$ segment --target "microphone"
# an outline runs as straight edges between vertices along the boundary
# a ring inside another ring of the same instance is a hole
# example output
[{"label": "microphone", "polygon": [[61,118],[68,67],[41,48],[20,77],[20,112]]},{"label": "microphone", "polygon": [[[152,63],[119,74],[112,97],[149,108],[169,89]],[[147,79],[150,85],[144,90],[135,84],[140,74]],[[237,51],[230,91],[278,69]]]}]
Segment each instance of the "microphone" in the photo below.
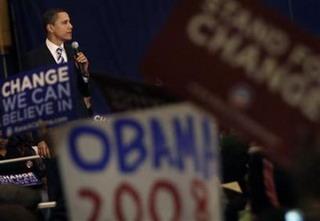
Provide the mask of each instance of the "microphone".
[{"label": "microphone", "polygon": [[[75,55],[77,55],[77,53],[81,52],[80,48],[79,47],[79,43],[77,41],[73,41],[71,44],[72,49],[73,48]],[[78,63],[80,71],[82,75],[82,76],[87,77],[88,74],[85,72],[84,67],[82,63]]]},{"label": "microphone", "polygon": [[79,53],[80,52],[79,43],[77,41],[73,41],[71,45],[71,46],[74,50],[75,54]]}]

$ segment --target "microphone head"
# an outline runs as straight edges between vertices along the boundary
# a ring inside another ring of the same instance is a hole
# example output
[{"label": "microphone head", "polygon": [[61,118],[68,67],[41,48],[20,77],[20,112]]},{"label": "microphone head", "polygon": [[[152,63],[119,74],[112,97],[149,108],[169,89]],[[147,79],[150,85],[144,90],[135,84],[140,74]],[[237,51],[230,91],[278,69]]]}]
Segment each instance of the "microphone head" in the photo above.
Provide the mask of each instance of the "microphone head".
[{"label": "microphone head", "polygon": [[73,41],[71,45],[73,49],[77,50],[78,48],[79,50],[79,43],[77,41]]}]

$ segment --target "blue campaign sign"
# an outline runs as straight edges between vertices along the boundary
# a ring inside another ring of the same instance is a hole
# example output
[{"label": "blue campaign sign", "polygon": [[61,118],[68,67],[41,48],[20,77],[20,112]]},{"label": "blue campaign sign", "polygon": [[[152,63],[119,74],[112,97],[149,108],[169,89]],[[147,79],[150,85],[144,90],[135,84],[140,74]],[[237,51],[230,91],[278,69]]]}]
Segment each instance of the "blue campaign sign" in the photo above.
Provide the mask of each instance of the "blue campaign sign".
[{"label": "blue campaign sign", "polygon": [[28,186],[32,186],[41,185],[42,183],[39,177],[36,176],[35,173],[31,172],[23,172],[25,173],[10,174],[4,175],[0,175],[0,185],[5,184],[10,184]]},{"label": "blue campaign sign", "polygon": [[1,92],[1,103],[0,108],[1,114],[0,123],[3,136],[9,136],[13,134],[35,129],[38,128],[40,123],[43,123],[47,126],[52,126],[75,119],[75,101],[71,98],[76,97],[75,82],[72,72],[73,70],[72,65],[65,64],[61,65],[56,65],[21,73],[6,80],[1,82],[0,86]]}]

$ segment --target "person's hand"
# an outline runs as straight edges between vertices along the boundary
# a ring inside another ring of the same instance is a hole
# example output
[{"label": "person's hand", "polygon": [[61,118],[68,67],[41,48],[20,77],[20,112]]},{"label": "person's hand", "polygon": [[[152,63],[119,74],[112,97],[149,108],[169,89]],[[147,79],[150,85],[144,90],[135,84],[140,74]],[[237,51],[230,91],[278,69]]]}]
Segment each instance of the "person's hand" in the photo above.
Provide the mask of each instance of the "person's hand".
[{"label": "person's hand", "polygon": [[87,58],[84,54],[83,52],[79,52],[75,55],[75,59],[77,68],[79,68],[83,75],[86,75],[84,76],[89,77],[89,72],[88,70],[89,66],[89,62]]},{"label": "person's hand", "polygon": [[6,146],[8,142],[8,139],[2,138],[0,135],[0,156],[5,156],[7,152]]},{"label": "person's hand", "polygon": [[84,102],[87,109],[91,108],[92,104],[92,99],[89,95],[89,97],[83,97]]},{"label": "person's hand", "polygon": [[38,153],[40,157],[45,158],[50,158],[51,156],[49,148],[46,142],[44,141],[40,141],[37,145],[38,149]]}]

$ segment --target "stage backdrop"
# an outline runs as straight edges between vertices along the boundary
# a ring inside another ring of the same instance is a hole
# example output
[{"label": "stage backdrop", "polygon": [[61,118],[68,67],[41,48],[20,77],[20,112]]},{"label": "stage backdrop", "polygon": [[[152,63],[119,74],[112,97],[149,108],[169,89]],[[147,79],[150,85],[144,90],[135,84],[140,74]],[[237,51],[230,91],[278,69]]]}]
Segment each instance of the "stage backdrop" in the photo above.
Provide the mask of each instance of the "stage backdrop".
[{"label": "stage backdrop", "polygon": [[124,76],[139,79],[138,66],[140,60],[143,56],[146,46],[157,32],[167,16],[171,8],[176,0],[94,0],[90,1],[86,0],[10,0],[11,7],[15,21],[16,29],[18,40],[18,48],[20,52],[20,57],[27,51],[35,47],[44,42],[44,32],[41,23],[41,17],[43,12],[48,8],[56,7],[66,9],[71,16],[74,32],[74,40],[78,41],[82,50],[86,53],[90,60],[92,71],[105,72],[120,76]]},{"label": "stage backdrop", "polygon": [[[59,7],[67,9],[70,13],[74,27],[74,39],[80,43],[80,46],[90,59],[92,71],[137,79],[140,80],[139,68],[139,64],[148,45],[152,39],[160,30],[161,26],[165,21],[171,9],[178,0],[94,0],[90,1],[86,0],[10,0],[12,15],[14,19],[18,56],[19,58],[27,51],[35,47],[44,42],[44,35],[41,24],[41,15],[46,8],[55,7]],[[309,0],[305,1],[297,0],[262,0],[266,3],[288,17],[307,31],[316,34],[320,34],[320,26],[318,22],[320,19],[320,0]]]},{"label": "stage backdrop", "polygon": [[320,16],[319,12],[320,8],[320,0],[260,0],[266,3],[266,5],[270,6],[276,9],[277,11],[286,16],[299,26],[304,30],[308,32],[317,36],[320,36],[320,26],[319,24]]}]

